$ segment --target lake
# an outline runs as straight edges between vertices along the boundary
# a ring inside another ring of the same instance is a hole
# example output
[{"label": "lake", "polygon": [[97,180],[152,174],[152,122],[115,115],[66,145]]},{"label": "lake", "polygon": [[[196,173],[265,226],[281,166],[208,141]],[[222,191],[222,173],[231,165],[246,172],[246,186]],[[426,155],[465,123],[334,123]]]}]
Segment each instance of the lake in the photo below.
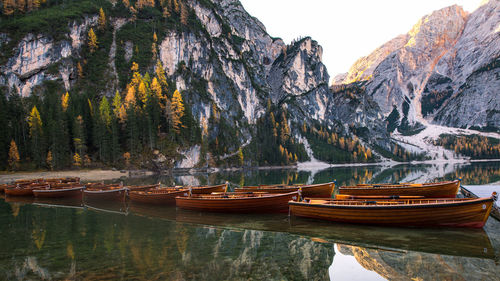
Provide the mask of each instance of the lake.
[{"label": "lake", "polygon": [[[244,215],[205,213],[181,210],[174,207],[153,207],[135,204],[84,202],[72,200],[49,201],[1,197],[0,205],[0,279],[13,280],[351,280],[497,280],[500,275],[500,223],[491,217],[483,229],[435,228],[420,229],[350,225],[290,217],[286,214],[258,215]],[[323,171],[261,170],[222,172],[203,175],[177,175],[119,179],[126,184],[143,184],[160,182],[164,184],[213,184],[229,181],[232,187],[264,183],[316,183],[336,180],[339,186],[364,182],[396,182],[442,180],[461,178],[464,185],[494,183],[500,181],[500,162],[484,163],[436,165],[401,165],[393,167],[369,166],[331,168]]]}]

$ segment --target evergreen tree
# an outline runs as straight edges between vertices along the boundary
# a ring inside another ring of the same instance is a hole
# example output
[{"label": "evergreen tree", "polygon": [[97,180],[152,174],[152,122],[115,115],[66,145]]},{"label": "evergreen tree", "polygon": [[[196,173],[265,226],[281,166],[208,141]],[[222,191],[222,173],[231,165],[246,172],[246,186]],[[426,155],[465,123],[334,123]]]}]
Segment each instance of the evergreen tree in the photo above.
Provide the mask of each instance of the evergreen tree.
[{"label": "evergreen tree", "polygon": [[180,132],[180,128],[182,127],[181,117],[184,116],[184,106],[181,94],[178,90],[175,90],[174,94],[173,94],[171,103],[172,119],[172,125],[177,134],[181,133]]},{"label": "evergreen tree", "polygon": [[53,170],[53,165],[54,167],[52,152],[49,150],[47,154],[46,160],[46,164],[49,169],[52,170]]},{"label": "evergreen tree", "polygon": [[188,23],[188,18],[189,12],[187,6],[183,3],[180,4],[181,9],[180,20],[183,25],[187,25]]},{"label": "evergreen tree", "polygon": [[83,69],[79,61],[77,64],[78,77],[81,78],[79,79],[84,78]]},{"label": "evergreen tree", "polygon": [[98,47],[98,42],[96,34],[94,32],[93,28],[90,28],[89,32],[88,33],[88,46],[90,50],[90,53],[92,53],[96,51]]},{"label": "evergreen tree", "polygon": [[66,111],[68,107],[69,103],[69,93],[67,92],[61,96],[61,104],[63,111]]},{"label": "evergreen tree", "polygon": [[99,108],[99,117],[96,123],[96,143],[98,147],[99,155],[100,160],[104,162],[109,162],[111,159],[112,150],[111,152],[111,120],[112,122],[111,115],[111,110],[107,98],[103,97],[100,103]]},{"label": "evergreen tree", "polygon": [[73,165],[77,167],[80,167],[82,163],[82,160],[79,154],[77,153],[75,153],[73,157]]},{"label": "evergreen tree", "polygon": [[3,0],[3,14],[9,16],[7,15],[12,15],[14,13],[16,5],[14,0]]},{"label": "evergreen tree", "polygon": [[9,149],[9,156],[8,163],[11,170],[17,170],[18,168],[20,159],[18,149],[16,144],[14,140],[11,140],[10,146]]},{"label": "evergreen tree", "polygon": [[86,143],[86,135],[85,130],[84,121],[81,115],[80,115],[75,118],[73,128],[73,144],[76,152],[80,155],[85,155],[86,153],[87,148]]},{"label": "evergreen tree", "polygon": [[164,69],[162,64],[160,60],[157,60],[155,71],[156,76],[158,79],[158,81],[162,87],[167,88],[168,86],[168,84],[166,78]]},{"label": "evergreen tree", "polygon": [[104,30],[106,26],[106,16],[102,8],[102,6],[99,11],[98,26],[98,27],[100,30]]},{"label": "evergreen tree", "polygon": [[42,122],[40,114],[36,106],[34,105],[28,118],[28,122],[30,130],[29,129],[31,140],[31,150],[34,162],[38,167],[42,167],[42,162],[44,158],[43,147],[43,139]]}]

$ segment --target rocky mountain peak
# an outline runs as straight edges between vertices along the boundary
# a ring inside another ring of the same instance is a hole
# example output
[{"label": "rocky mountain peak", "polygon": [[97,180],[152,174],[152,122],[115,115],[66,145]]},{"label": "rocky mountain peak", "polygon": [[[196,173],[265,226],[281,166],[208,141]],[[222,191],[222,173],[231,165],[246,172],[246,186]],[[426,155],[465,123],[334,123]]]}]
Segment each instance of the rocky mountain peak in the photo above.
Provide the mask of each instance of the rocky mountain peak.
[{"label": "rocky mountain peak", "polygon": [[429,76],[441,58],[454,46],[461,35],[467,20],[467,13],[459,6],[454,5],[434,12],[420,19],[407,34],[398,36],[375,50],[369,55],[357,61],[351,68],[343,83],[350,83],[361,80],[367,80],[366,91],[379,106],[383,115],[387,116],[396,107],[401,117],[405,119],[408,124],[414,124],[421,122],[420,97]]}]

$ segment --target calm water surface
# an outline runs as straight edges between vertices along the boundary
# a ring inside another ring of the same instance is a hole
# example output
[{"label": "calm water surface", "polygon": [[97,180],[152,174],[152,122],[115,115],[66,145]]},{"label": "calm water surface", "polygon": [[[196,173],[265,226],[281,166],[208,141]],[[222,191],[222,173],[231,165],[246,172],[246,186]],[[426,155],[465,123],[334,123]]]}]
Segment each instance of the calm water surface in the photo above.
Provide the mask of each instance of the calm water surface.
[{"label": "calm water surface", "polygon": [[[173,207],[154,207],[132,204],[111,204],[75,201],[44,201],[14,198],[0,198],[0,279],[7,280],[386,280],[500,280],[500,222],[490,218],[484,229],[441,229],[394,228],[341,224],[290,217],[286,214],[260,215],[237,215],[204,213],[180,210]],[[375,166],[365,167],[334,168],[322,171],[276,170],[222,173],[194,176],[173,176],[121,179],[126,184],[138,184],[158,182],[165,184],[192,184],[219,183],[228,180],[232,186],[282,182],[287,183],[323,182],[335,179],[339,185],[353,184],[363,182],[396,182],[462,178],[464,184],[486,184],[500,181],[500,164],[491,162],[460,165],[397,166],[389,169]]]}]

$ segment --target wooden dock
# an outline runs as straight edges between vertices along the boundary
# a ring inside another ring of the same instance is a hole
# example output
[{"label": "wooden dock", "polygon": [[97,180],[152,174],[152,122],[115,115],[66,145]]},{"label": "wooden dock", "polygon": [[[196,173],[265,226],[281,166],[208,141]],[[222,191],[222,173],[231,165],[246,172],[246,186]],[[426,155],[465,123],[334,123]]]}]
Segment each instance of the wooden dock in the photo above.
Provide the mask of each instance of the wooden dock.
[{"label": "wooden dock", "polygon": [[[500,186],[496,185],[473,185],[463,186],[462,184],[461,189],[461,193],[466,197],[471,198],[486,197],[490,197],[493,191],[500,193]],[[497,200],[494,205],[493,204],[492,210],[490,215],[496,219],[500,221],[500,214],[499,201],[497,198]]]}]

